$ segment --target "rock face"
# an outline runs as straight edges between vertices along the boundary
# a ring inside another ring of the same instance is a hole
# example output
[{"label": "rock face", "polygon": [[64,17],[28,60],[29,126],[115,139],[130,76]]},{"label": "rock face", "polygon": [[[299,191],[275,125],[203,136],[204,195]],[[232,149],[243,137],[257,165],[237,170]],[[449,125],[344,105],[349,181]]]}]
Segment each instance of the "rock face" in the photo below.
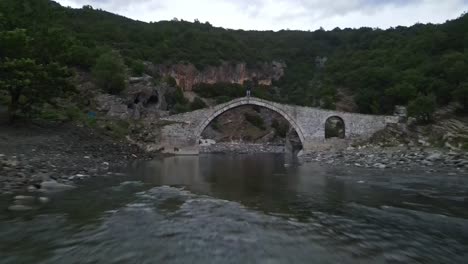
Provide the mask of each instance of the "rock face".
[{"label": "rock face", "polygon": [[141,118],[149,115],[157,117],[168,108],[165,99],[165,94],[170,88],[164,84],[154,85],[152,77],[146,75],[146,76],[130,79],[130,85],[121,96],[119,96],[104,94],[97,95],[95,99],[97,104],[98,111],[106,113],[108,116],[123,119],[133,119],[137,120]]},{"label": "rock face", "polygon": [[196,84],[203,83],[211,84],[218,83],[232,83],[243,84],[244,81],[249,80],[256,77],[260,85],[271,85],[274,80],[278,80],[284,75],[284,71],[286,67],[286,63],[273,61],[275,62],[261,64],[252,69],[248,68],[246,63],[230,63],[226,62],[218,66],[210,66],[206,67],[202,70],[197,69],[193,64],[156,65],[150,66],[152,71],[162,76],[170,76],[174,78],[179,86],[186,91],[191,91]]}]

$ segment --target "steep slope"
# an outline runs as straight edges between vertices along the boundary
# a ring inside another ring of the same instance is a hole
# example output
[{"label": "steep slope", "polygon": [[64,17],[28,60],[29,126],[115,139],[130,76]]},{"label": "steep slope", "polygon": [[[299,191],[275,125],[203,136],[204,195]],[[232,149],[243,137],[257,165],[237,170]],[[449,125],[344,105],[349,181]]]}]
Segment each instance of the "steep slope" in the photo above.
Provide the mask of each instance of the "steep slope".
[{"label": "steep slope", "polygon": [[[174,77],[183,88],[190,90],[194,84],[202,82],[237,83],[262,75],[257,70],[276,61],[284,65],[281,75],[267,76],[261,83],[278,88],[279,93],[268,99],[295,104],[333,108],[342,101],[341,90],[350,91],[352,96],[346,95],[345,102],[352,97],[359,111],[365,113],[391,113],[395,105],[406,105],[421,95],[434,94],[438,105],[442,106],[457,99],[466,106],[467,102],[464,92],[468,89],[468,14],[442,25],[420,24],[409,27],[398,27],[386,30],[368,28],[354,29],[336,29],[332,31],[317,30],[313,32],[291,31],[254,31],[232,30],[214,27],[207,23],[180,21],[166,21],[147,23],[133,20],[88,6],[78,9],[65,8],[52,1],[44,0],[4,0],[0,2],[1,24],[4,29],[25,28],[36,38],[51,37],[50,45],[57,37],[67,40],[69,50],[63,61],[68,65],[88,69],[93,66],[97,56],[110,48],[119,51],[130,68],[142,61],[150,62],[160,69],[159,75]],[[235,78],[230,74],[213,73],[216,78],[200,77],[204,72],[222,68],[225,64],[246,65],[241,78]],[[191,67],[189,73],[179,68]],[[273,71],[272,67],[265,72]]]}]

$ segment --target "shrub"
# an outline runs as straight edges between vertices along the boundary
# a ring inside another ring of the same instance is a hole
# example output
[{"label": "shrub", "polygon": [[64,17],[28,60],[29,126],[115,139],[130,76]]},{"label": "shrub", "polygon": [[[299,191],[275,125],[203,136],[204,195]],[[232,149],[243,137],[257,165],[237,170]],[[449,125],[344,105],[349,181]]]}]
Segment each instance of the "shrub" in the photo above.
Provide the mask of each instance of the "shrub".
[{"label": "shrub", "polygon": [[190,105],[190,109],[193,110],[203,109],[203,108],[207,107],[206,103],[201,99],[199,97],[195,97],[193,102]]},{"label": "shrub", "polygon": [[463,110],[466,114],[468,111],[468,82],[466,82],[459,85],[459,86],[453,93],[453,97],[462,105],[463,109]]},{"label": "shrub", "polygon": [[218,96],[217,98],[216,96],[216,100],[215,98],[217,104],[220,104],[225,103],[234,99],[234,98],[227,96]]},{"label": "shrub", "polygon": [[289,125],[288,124],[284,122],[280,122],[276,119],[275,118],[272,122],[272,126],[275,130],[277,135],[282,138],[286,138],[289,129]]},{"label": "shrub", "polygon": [[130,123],[124,120],[119,120],[115,121],[111,121],[105,124],[104,128],[107,130],[109,135],[114,137],[118,139],[124,138],[129,133]]},{"label": "shrub", "polygon": [[221,83],[209,84],[202,83],[195,86],[193,90],[202,97],[207,98],[214,98],[222,96],[227,96],[231,98],[236,98],[245,96],[245,90],[243,86],[238,84],[225,83]]},{"label": "shrub", "polygon": [[190,111],[190,107],[186,104],[182,104],[176,103],[178,104],[175,104],[173,109],[172,112],[176,114],[181,113],[187,112]]},{"label": "shrub", "polygon": [[177,85],[177,83],[175,79],[171,76],[167,76],[163,78],[163,81],[168,84],[168,85],[172,87],[176,87]]},{"label": "shrub", "polygon": [[264,121],[260,116],[256,114],[244,113],[244,116],[247,121],[253,125],[263,130],[267,129],[265,127]]},{"label": "shrub", "polygon": [[408,112],[409,116],[415,117],[419,122],[424,123],[428,123],[432,121],[434,110],[435,112],[436,106],[436,100],[435,96],[432,94],[430,95],[420,95],[415,99],[410,102],[408,106]]},{"label": "shrub", "polygon": [[92,70],[93,77],[97,85],[102,88],[106,92],[113,94],[118,94],[126,88],[126,68],[122,59],[118,53],[114,52],[108,52],[101,55],[97,60],[95,65]]},{"label": "shrub", "polygon": [[171,89],[165,94],[165,99],[169,109],[173,108],[177,105],[179,105],[179,109],[182,106],[186,107],[188,110],[188,101],[185,97],[181,88],[179,87],[175,87],[177,88]]},{"label": "shrub", "polygon": [[138,76],[142,76],[145,72],[145,67],[144,63],[141,60],[131,61],[131,66],[130,66],[132,74]]}]

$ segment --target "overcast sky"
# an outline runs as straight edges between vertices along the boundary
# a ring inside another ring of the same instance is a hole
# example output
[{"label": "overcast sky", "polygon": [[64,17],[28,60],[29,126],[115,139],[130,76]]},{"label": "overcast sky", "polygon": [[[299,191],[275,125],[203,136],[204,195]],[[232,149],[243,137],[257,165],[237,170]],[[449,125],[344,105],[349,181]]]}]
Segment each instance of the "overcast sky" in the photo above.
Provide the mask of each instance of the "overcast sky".
[{"label": "overcast sky", "polygon": [[354,28],[363,26],[385,28],[401,25],[408,26],[417,23],[441,23],[447,20],[459,17],[463,12],[468,11],[468,0],[55,0],[63,5],[76,8],[85,5],[91,5],[95,8],[99,8],[135,19],[148,22],[152,21],[169,20],[176,18],[191,21],[197,19],[203,22],[208,21],[213,25],[232,29],[261,30],[274,30],[289,29],[314,30],[321,27],[328,29],[350,27]]}]

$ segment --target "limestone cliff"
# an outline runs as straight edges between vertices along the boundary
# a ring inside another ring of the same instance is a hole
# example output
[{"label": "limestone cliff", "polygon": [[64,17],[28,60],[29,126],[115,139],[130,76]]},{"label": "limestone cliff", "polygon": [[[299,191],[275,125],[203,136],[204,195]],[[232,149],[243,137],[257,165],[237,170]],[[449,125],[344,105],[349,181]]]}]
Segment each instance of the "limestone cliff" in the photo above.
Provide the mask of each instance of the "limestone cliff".
[{"label": "limestone cliff", "polygon": [[201,70],[197,69],[193,64],[154,65],[152,70],[162,76],[170,76],[174,78],[179,86],[186,91],[191,91],[196,84],[203,83],[213,84],[214,83],[232,83],[243,84],[244,81],[249,80],[256,77],[260,85],[271,85],[274,80],[278,80],[284,75],[284,71],[286,67],[286,63],[273,61],[274,62],[266,62],[258,65],[254,68],[249,68],[246,63],[233,63],[225,62],[218,66],[208,66]]}]

